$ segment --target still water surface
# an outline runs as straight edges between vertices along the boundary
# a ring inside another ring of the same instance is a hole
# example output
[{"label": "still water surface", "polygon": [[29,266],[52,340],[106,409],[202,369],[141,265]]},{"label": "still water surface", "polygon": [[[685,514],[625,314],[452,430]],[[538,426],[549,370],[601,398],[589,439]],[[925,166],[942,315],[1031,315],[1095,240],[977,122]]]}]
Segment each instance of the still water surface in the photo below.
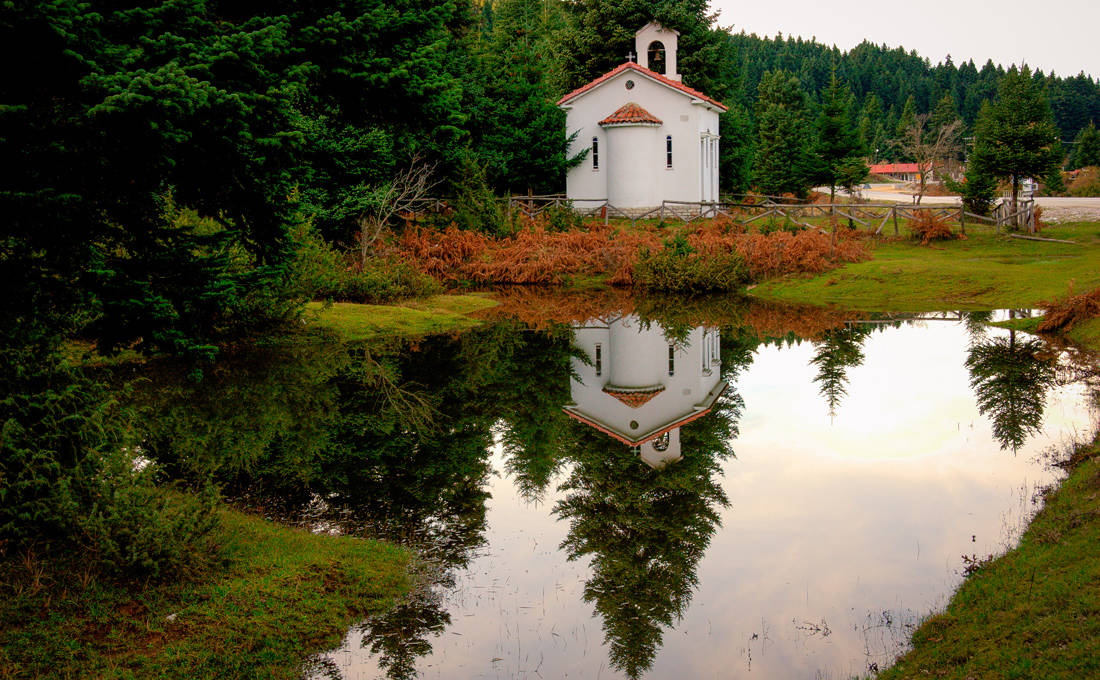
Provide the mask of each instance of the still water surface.
[{"label": "still water surface", "polygon": [[885,666],[904,648],[915,622],[947,601],[968,563],[1010,547],[1036,508],[1036,492],[1056,478],[1046,453],[1090,431],[1097,387],[1078,380],[1063,349],[986,325],[991,314],[946,314],[934,319],[882,318],[734,302],[544,299],[522,293],[504,298],[495,319],[467,333],[353,346],[311,336],[229,355],[196,383],[186,367],[119,368],[118,377],[142,413],[143,452],[173,477],[211,473],[235,502],[321,530],[383,538],[413,546],[423,557],[422,588],[400,607],[352,628],[341,647],[314,660],[316,678],[846,678]]},{"label": "still water surface", "polygon": [[[315,526],[379,535],[417,545],[432,564],[420,593],[403,607],[352,629],[340,648],[318,659],[316,678],[845,678],[885,667],[904,647],[919,618],[944,605],[963,576],[967,557],[980,558],[1009,548],[1036,510],[1037,491],[1057,478],[1047,456],[1096,422],[1085,385],[1065,378],[1065,355],[1027,336],[983,325],[990,315],[946,315],[940,320],[831,323],[809,337],[729,325],[689,325],[611,312],[536,331],[513,319],[465,335],[383,350],[367,357],[389,367],[410,393],[435,394],[433,424],[403,423],[357,441],[375,425],[358,426],[336,439],[366,447],[405,441],[391,459],[369,459],[361,486],[351,479],[314,494]],[[375,424],[388,418],[366,409],[357,416]]]}]

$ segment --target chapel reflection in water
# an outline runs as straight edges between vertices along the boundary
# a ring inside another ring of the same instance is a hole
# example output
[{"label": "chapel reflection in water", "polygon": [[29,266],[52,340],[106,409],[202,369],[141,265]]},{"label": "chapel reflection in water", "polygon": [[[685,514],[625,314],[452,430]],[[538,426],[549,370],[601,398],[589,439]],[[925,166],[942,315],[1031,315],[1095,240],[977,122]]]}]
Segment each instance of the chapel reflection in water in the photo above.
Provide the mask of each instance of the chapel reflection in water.
[{"label": "chapel reflection in water", "polygon": [[[570,403],[563,408],[576,422],[573,466],[561,489],[568,492],[553,511],[571,524],[563,546],[571,560],[590,557],[591,573],[584,587],[584,598],[601,615],[611,664],[631,678],[642,676],[653,664],[665,634],[683,615],[697,586],[697,566],[720,522],[718,512],[729,504],[719,482],[721,463],[729,455],[741,407],[740,399],[728,390],[735,366],[723,360],[719,328],[697,326],[672,338],[659,323],[644,323],[635,315],[595,319],[574,328],[574,341],[583,356],[574,360]],[[729,354],[747,361],[747,351]]]}]

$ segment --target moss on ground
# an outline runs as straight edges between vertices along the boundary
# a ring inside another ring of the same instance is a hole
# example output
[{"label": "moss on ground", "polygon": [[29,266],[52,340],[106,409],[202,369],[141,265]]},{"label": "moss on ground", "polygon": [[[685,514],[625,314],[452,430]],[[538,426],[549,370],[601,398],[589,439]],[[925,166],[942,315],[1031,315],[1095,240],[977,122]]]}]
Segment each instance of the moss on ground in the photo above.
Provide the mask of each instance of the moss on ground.
[{"label": "moss on ground", "polygon": [[307,316],[315,319],[318,324],[336,331],[341,338],[348,341],[360,341],[398,335],[414,336],[435,333],[466,330],[479,324],[479,320],[469,316],[474,312],[494,306],[496,302],[486,295],[478,294],[450,295],[433,296],[424,300],[411,300],[395,304],[311,303],[307,306]]},{"label": "moss on ground", "polygon": [[407,567],[412,556],[406,550],[378,542],[316,534],[281,526],[257,517],[224,510],[219,534],[226,564],[203,581],[117,584],[85,570],[75,555],[71,564],[32,557],[0,562],[0,621],[0,677],[111,678],[299,678],[304,657],[336,646],[353,623],[393,605],[410,587]]},{"label": "moss on ground", "polygon": [[925,247],[912,240],[893,240],[875,244],[871,260],[852,264],[812,277],[791,277],[764,282],[751,291],[752,295],[776,301],[823,304],[868,311],[923,311],[949,309],[976,310],[980,309],[1037,307],[1041,302],[1064,296],[1072,281],[1078,291],[1100,286],[1100,238],[1095,223],[1045,229],[1043,236],[1076,240],[1077,244],[1029,241],[982,232],[963,240],[940,242]]}]

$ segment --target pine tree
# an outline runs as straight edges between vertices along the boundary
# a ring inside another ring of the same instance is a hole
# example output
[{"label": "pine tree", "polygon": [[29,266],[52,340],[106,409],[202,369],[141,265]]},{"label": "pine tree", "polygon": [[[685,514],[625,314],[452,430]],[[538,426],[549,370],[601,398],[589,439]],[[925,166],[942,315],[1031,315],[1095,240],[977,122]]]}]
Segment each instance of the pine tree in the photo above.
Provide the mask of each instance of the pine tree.
[{"label": "pine tree", "polygon": [[1028,178],[1042,178],[1059,166],[1061,159],[1055,147],[1058,137],[1047,100],[1040,87],[1032,78],[1030,70],[1026,66],[1020,70],[1013,68],[1001,79],[996,100],[982,111],[975,130],[975,146],[970,162],[979,166],[981,172],[1011,181],[1012,190],[1012,213],[1017,211],[1019,187],[1022,180]]},{"label": "pine tree", "polygon": [[944,95],[933,110],[929,120],[929,129],[933,133],[948,125],[950,125],[959,119],[954,99],[950,93]]},{"label": "pine tree", "polygon": [[494,6],[492,30],[482,52],[475,55],[478,68],[476,75],[477,87],[469,94],[471,115],[468,126],[471,131],[471,151],[481,160],[489,185],[499,191],[525,192],[529,191],[550,192],[561,190],[567,168],[580,160],[567,158],[569,140],[562,134],[565,124],[565,113],[556,106],[551,78],[556,68],[551,57],[552,38],[566,20],[559,5],[552,5],[553,12],[544,11],[543,4],[529,0],[503,0]]},{"label": "pine tree", "polygon": [[757,124],[757,140],[753,170],[754,185],[764,195],[776,195],[788,192],[800,197],[805,196],[811,186],[813,175],[809,121],[807,97],[800,85],[798,78],[785,71],[765,73],[758,89],[756,120]]},{"label": "pine tree", "polygon": [[1100,166],[1100,134],[1097,130],[1094,123],[1090,121],[1087,127],[1083,128],[1075,139],[1072,157],[1070,163],[1070,169],[1076,169],[1092,166]]},{"label": "pine tree", "polygon": [[872,93],[865,100],[857,125],[857,134],[862,152],[876,161],[885,139],[885,132],[883,126],[884,115],[882,101],[876,94]]},{"label": "pine tree", "polygon": [[900,138],[910,129],[915,121],[916,115],[916,100],[911,94],[906,101],[896,123],[894,130],[895,137]]},{"label": "pine tree", "polygon": [[706,0],[670,0],[656,4],[647,0],[579,0],[565,4],[571,14],[571,26],[562,36],[561,54],[567,61],[567,89],[578,87],[624,62],[628,53],[634,51],[635,32],[652,20],[680,32],[678,40],[678,68],[684,83],[721,101],[729,97],[728,80],[721,77],[723,31],[714,30],[715,15],[711,13]]},{"label": "pine tree", "polygon": [[732,104],[727,112],[720,115],[720,127],[722,134],[719,150],[720,154],[720,180],[722,190],[732,193],[742,193],[748,190],[751,182],[752,165],[754,153],[751,118],[749,112],[738,104]]},{"label": "pine tree", "polygon": [[[830,201],[835,200],[835,190],[838,185],[850,187],[862,181],[867,175],[866,165],[862,164],[861,155],[856,133],[852,126],[852,101],[850,88],[839,80],[834,73],[829,87],[823,94],[820,111],[816,121],[815,161],[817,165],[814,179],[830,186]],[[864,171],[859,172],[860,165]]]}]

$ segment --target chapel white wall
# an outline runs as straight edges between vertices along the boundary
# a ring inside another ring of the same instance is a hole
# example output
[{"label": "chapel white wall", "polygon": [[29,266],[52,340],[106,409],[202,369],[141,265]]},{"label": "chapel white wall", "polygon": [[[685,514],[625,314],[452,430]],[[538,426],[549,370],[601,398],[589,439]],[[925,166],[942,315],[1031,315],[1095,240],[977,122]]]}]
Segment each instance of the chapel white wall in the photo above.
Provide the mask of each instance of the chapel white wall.
[{"label": "chapel white wall", "polygon": [[[660,205],[663,199],[695,202],[704,200],[703,179],[701,172],[700,137],[706,133],[718,134],[718,114],[702,105],[692,104],[689,96],[657,83],[634,71],[626,70],[572,101],[567,111],[567,134],[578,133],[570,146],[570,156],[590,147],[593,136],[599,140],[600,168],[593,171],[591,154],[567,173],[567,196],[581,209],[595,205],[582,199],[608,200],[609,171],[618,158],[609,154],[608,133],[615,134],[616,128],[603,129],[597,124],[629,101],[633,101],[663,122],[656,130],[653,145],[656,149],[652,160],[630,169],[635,182],[645,188],[646,195],[634,191],[631,205],[611,204],[624,209],[654,208]],[[665,138],[668,134],[673,137],[673,168],[665,168]],[[626,80],[634,80],[634,89],[626,90]],[[645,152],[640,150],[630,158],[639,159]],[[716,171],[711,183],[716,185]]]}]

